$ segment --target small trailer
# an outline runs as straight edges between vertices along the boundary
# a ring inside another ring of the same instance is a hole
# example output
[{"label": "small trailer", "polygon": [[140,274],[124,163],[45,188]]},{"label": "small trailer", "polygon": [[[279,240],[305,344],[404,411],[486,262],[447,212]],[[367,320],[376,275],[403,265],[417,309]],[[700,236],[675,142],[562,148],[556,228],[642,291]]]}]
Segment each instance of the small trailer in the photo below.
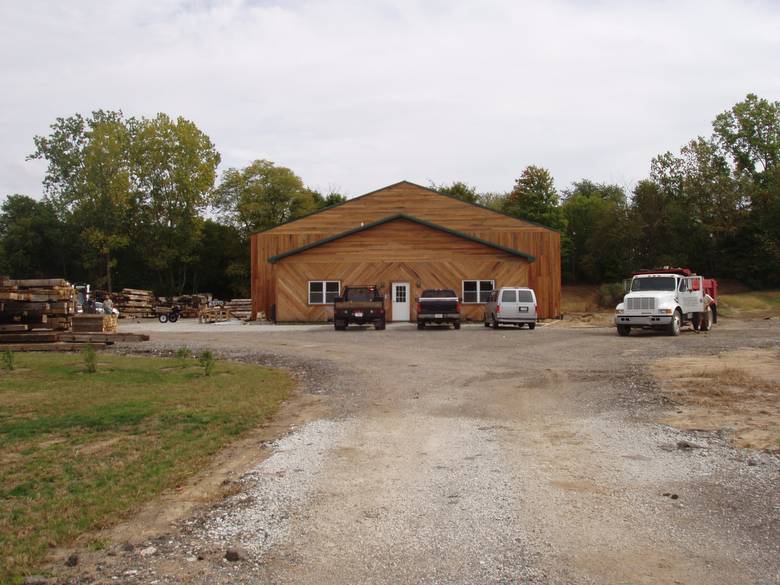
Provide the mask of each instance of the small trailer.
[{"label": "small trailer", "polygon": [[678,336],[682,326],[690,323],[697,331],[709,331],[718,319],[718,285],[716,280],[697,275],[687,268],[665,268],[639,271],[633,274],[624,299],[616,308],[615,325],[620,336],[629,336],[632,328],[665,330],[669,335]]}]

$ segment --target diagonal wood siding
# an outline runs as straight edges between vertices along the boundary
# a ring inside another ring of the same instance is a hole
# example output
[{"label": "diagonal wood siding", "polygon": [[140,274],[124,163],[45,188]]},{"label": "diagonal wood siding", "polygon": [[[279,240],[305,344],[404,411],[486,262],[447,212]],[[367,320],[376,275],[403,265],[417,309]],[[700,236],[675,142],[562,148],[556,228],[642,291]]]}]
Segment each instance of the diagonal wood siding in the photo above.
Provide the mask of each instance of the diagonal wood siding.
[{"label": "diagonal wood siding", "polygon": [[[537,261],[526,265],[527,284],[536,291],[539,304],[539,312],[541,317],[556,317],[560,315],[560,234],[555,231],[471,205],[410,183],[403,182],[349,201],[344,204],[252,236],[252,294],[254,311],[264,311],[268,316],[272,304],[280,305],[274,293],[274,267],[266,261],[269,257],[383,218],[396,213],[404,213],[452,229],[533,255]],[[389,241],[377,245],[390,245]]]},{"label": "diagonal wood siding", "polygon": [[[308,280],[339,280],[344,284],[379,284],[388,298],[387,308],[392,321],[391,304],[389,300],[390,285],[394,282],[406,282],[410,284],[411,318],[416,319],[415,299],[424,288],[451,288],[461,295],[462,280],[480,279],[496,281],[496,286],[514,285],[527,287],[529,261],[495,249],[404,220],[397,220],[280,260],[273,268],[278,321],[318,321],[332,319],[332,305],[308,305]],[[483,304],[463,304],[463,317],[473,320],[483,320]]]}]

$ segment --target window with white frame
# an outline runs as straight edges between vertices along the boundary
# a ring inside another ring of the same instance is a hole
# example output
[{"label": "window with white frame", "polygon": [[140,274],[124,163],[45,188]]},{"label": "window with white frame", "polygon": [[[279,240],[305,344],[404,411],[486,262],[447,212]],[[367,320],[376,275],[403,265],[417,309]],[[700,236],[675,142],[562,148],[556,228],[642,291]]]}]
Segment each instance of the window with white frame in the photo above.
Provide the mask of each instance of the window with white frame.
[{"label": "window with white frame", "polygon": [[308,286],[308,304],[328,304],[333,303],[335,298],[339,295],[340,289],[340,281],[309,281]]},{"label": "window with white frame", "polygon": [[473,303],[471,304],[486,303],[492,290],[494,289],[495,281],[491,280],[462,280],[462,298],[464,304]]}]

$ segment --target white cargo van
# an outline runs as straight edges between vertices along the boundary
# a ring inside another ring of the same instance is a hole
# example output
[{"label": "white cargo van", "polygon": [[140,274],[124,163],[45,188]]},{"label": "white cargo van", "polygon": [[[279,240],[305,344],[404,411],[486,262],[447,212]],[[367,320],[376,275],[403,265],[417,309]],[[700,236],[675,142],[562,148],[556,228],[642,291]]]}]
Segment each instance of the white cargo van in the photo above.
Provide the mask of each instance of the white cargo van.
[{"label": "white cargo van", "polygon": [[511,287],[501,287],[491,293],[485,307],[485,319],[484,323],[486,327],[490,326],[497,328],[504,323],[521,327],[527,324],[530,330],[535,328],[537,319],[537,304],[534,290],[529,288]]}]

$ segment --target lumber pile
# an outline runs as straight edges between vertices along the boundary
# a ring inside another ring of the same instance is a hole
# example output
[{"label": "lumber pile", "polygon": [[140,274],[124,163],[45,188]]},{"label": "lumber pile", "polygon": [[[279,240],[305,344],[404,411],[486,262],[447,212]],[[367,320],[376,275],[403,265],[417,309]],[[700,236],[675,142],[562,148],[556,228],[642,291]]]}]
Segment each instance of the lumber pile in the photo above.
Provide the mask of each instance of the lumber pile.
[{"label": "lumber pile", "polygon": [[7,334],[20,334],[37,330],[70,330],[71,320],[76,310],[76,297],[74,287],[64,279],[12,279],[0,276],[0,336]]},{"label": "lumber pile", "polygon": [[120,313],[120,317],[137,318],[154,317],[157,300],[152,291],[138,289],[124,288],[121,292],[113,295],[114,306]]},{"label": "lumber pile", "polygon": [[214,307],[207,307],[201,310],[198,317],[200,323],[211,323],[227,321],[232,319],[231,311],[223,306],[218,306]]},{"label": "lumber pile", "polygon": [[75,333],[116,333],[117,329],[117,317],[112,315],[98,314],[79,314],[72,317],[72,331]]},{"label": "lumber pile", "polygon": [[252,305],[252,299],[232,299],[224,305],[228,309],[233,316],[244,321],[251,319]]},{"label": "lumber pile", "polygon": [[186,318],[198,318],[202,310],[208,307],[212,299],[212,295],[209,293],[201,293],[197,294],[176,296],[172,298],[172,304],[177,305],[181,307],[181,317]]}]

